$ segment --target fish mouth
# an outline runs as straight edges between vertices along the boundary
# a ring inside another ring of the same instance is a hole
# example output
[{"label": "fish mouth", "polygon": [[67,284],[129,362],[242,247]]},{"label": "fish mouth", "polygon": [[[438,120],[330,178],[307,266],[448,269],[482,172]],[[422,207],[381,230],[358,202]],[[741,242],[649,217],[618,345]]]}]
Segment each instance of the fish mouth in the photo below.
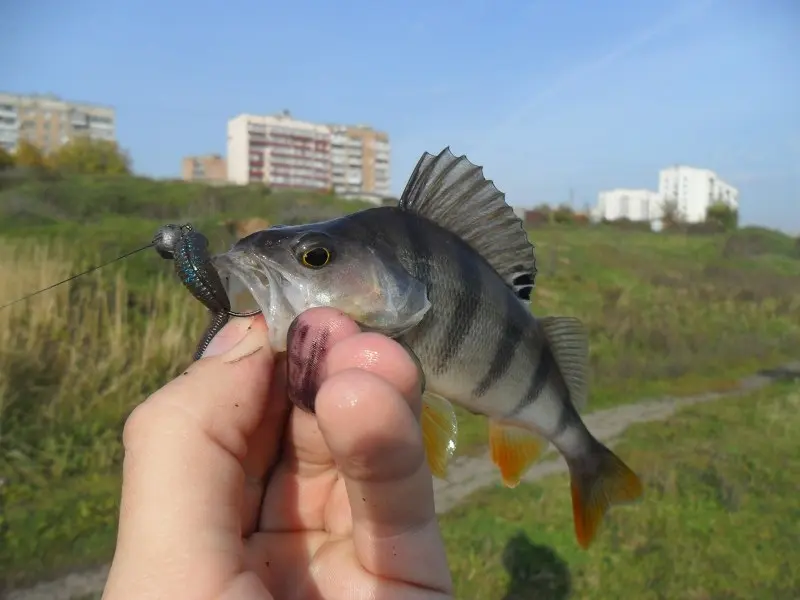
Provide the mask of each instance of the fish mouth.
[{"label": "fish mouth", "polygon": [[289,278],[285,276],[279,266],[265,258],[246,252],[232,250],[225,253],[213,256],[210,261],[218,273],[230,301],[231,311],[239,313],[247,313],[260,310],[268,326],[271,345],[274,351],[285,351],[286,335],[290,324],[296,315],[286,295]]},{"label": "fish mouth", "polygon": [[270,307],[263,305],[264,292],[270,288],[272,283],[269,271],[264,271],[258,267],[260,262],[246,254],[235,252],[229,252],[211,257],[212,264],[218,273],[229,299],[232,311],[239,312],[250,312],[258,309],[266,313]]}]

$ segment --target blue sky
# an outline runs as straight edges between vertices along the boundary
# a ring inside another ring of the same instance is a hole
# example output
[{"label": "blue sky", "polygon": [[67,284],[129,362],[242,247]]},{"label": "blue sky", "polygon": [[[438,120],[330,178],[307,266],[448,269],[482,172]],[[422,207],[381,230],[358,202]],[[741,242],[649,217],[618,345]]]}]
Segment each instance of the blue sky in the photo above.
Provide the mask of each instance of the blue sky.
[{"label": "blue sky", "polygon": [[136,171],[153,176],[177,176],[182,155],[225,151],[226,119],[242,112],[268,114],[287,108],[299,119],[370,124],[388,132],[393,145],[392,188],[398,194],[420,154],[448,146],[481,165],[514,205],[557,203],[573,197],[576,205],[594,204],[598,190],[614,187],[656,187],[658,169],[678,162],[711,168],[741,190],[741,220],[800,233],[800,10],[796,0],[605,0],[485,1],[481,0],[325,1],[266,2],[253,0],[205,1],[33,0],[4,3],[0,25],[0,89],[15,92],[52,92],[66,98],[115,105],[120,143],[131,153]]}]

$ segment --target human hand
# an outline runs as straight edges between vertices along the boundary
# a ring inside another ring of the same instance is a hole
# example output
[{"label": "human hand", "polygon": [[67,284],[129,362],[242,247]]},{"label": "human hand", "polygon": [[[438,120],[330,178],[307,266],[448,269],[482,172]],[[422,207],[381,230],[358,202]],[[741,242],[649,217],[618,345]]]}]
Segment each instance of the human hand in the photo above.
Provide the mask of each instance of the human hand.
[{"label": "human hand", "polygon": [[298,318],[312,338],[327,331],[327,350],[309,381],[316,389],[316,416],[292,406],[287,399],[285,365],[274,363],[263,317],[232,320],[215,338],[204,357],[137,407],[125,424],[122,498],[117,547],[103,599],[108,600],[144,599],[239,600],[333,599],[430,600],[452,597],[452,584],[434,508],[431,474],[426,463],[419,421],[421,406],[419,375],[415,363],[398,343],[375,333],[361,333],[354,322],[333,309],[311,309]]}]

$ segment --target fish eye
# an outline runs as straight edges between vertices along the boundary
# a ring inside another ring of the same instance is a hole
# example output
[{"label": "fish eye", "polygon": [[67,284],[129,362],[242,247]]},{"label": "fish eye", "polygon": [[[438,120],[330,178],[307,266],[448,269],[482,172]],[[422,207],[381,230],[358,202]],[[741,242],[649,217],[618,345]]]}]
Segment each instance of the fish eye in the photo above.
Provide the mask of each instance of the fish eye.
[{"label": "fish eye", "polygon": [[304,266],[316,269],[324,267],[330,262],[331,256],[331,252],[326,248],[321,246],[304,251],[301,256],[301,261]]}]

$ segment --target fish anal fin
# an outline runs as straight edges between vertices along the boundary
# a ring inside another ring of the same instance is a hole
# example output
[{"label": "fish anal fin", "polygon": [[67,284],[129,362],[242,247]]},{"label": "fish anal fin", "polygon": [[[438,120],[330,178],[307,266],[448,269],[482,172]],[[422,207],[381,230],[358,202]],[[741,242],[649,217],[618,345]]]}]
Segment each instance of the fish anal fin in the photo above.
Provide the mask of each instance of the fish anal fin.
[{"label": "fish anal fin", "polygon": [[573,404],[579,411],[584,409],[588,400],[588,387],[589,353],[588,335],[582,321],[573,317],[549,316],[538,319],[569,392]]},{"label": "fish anal fin", "polygon": [[446,478],[447,466],[456,448],[457,428],[457,419],[452,404],[444,398],[431,392],[425,392],[422,398],[423,402],[422,406],[421,423],[423,439],[427,461],[432,474],[436,477],[442,479]]},{"label": "fish anal fin", "polygon": [[594,539],[605,515],[611,506],[635,501],[643,495],[643,485],[638,476],[610,450],[597,441],[592,452],[585,460],[570,462],[571,491],[576,539],[582,548],[587,549]]},{"label": "fish anal fin", "polygon": [[483,168],[474,164],[464,156],[455,156],[448,146],[437,155],[424,153],[415,167],[399,200],[398,208],[423,216],[461,238],[483,257],[505,281],[508,286],[526,304],[534,287],[537,271],[534,247],[528,237],[521,220],[506,202],[504,194],[496,188],[493,182],[484,176]]},{"label": "fish anal fin", "polygon": [[499,468],[503,483],[508,488],[516,487],[529,467],[541,457],[548,445],[547,440],[528,430],[517,426],[490,419],[489,424],[489,439],[491,459],[495,465]]}]

